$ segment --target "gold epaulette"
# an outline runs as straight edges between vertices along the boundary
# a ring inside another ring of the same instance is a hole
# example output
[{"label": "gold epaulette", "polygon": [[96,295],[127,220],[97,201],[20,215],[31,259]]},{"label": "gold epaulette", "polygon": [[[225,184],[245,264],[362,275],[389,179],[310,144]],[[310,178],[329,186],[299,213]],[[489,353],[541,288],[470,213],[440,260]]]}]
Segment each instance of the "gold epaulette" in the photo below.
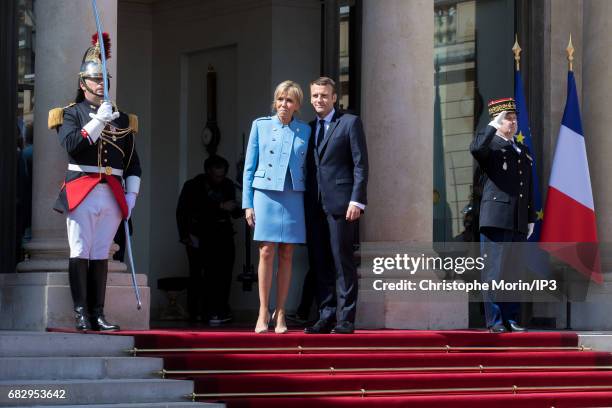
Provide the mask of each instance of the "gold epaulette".
[{"label": "gold epaulette", "polygon": [[48,120],[48,128],[50,129],[54,129],[63,124],[63,113],[65,108],[70,107],[75,105],[77,103],[73,103],[61,108],[56,108],[52,109],[49,111]]},{"label": "gold epaulette", "polygon": [[134,114],[128,114],[129,120],[129,126],[132,130],[133,134],[138,133],[138,116]]}]

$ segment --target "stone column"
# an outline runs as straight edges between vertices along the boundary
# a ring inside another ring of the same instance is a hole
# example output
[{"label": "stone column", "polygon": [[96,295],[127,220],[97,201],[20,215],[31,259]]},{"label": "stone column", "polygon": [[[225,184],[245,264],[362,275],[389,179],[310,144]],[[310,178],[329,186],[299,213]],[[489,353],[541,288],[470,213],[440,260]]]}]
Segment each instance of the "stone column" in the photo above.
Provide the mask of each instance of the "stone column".
[{"label": "stone column", "polygon": [[[17,272],[33,272],[7,275],[0,283],[3,292],[1,309],[0,328],[43,330],[47,327],[63,325],[72,326],[71,300],[67,285],[67,259],[69,254],[66,233],[65,216],[52,210],[66,170],[68,156],[59,144],[56,132],[47,128],[48,111],[55,107],[65,106],[74,100],[78,86],[78,71],[85,51],[91,43],[91,35],[97,31],[90,2],[79,0],[38,0],[35,7],[37,26],[35,105],[33,173],[32,241],[26,247],[30,259],[17,265]],[[110,34],[113,47],[112,55],[116,55],[117,37],[117,0],[98,1],[99,12],[104,31]],[[112,299],[111,287],[115,284],[123,293],[130,289],[130,277],[126,274],[110,274],[107,301],[107,315],[111,321],[114,313],[118,313],[117,302]],[[111,271],[126,272],[126,265],[116,262],[110,262]],[[116,78],[116,65],[111,58],[108,67],[112,77]],[[146,324],[148,328],[148,289],[146,293],[146,312],[139,312],[140,317],[146,315]],[[111,81],[110,95],[113,99],[115,81]],[[146,277],[141,277],[140,284],[146,285]],[[18,299],[28,300],[26,305],[19,303]],[[142,327],[130,321],[127,326]]]},{"label": "stone column", "polygon": [[582,113],[584,134],[586,139],[592,187],[593,191],[597,216],[599,241],[608,244],[612,241],[612,186],[608,177],[612,172],[612,165],[610,158],[612,151],[612,140],[610,136],[610,126],[612,119],[609,100],[612,93],[612,72],[609,67],[609,62],[612,57],[612,41],[609,34],[609,22],[612,18],[612,2],[604,0],[590,0],[584,2],[583,16],[584,20],[583,31],[583,91]]},{"label": "stone column", "polygon": [[398,0],[387,0],[383,2],[368,0],[363,3],[362,94],[362,109],[370,162],[367,214],[362,223],[362,241],[406,241],[431,242],[432,237],[433,153],[433,129],[434,75],[433,57],[434,37],[433,0],[406,1]]},{"label": "stone column", "polygon": [[[452,298],[436,293],[435,299],[417,299],[406,292],[374,291],[373,284],[374,279],[392,280],[406,278],[410,279],[410,275],[401,271],[374,277],[366,260],[372,256],[392,256],[397,252],[418,256],[432,253],[433,182],[434,40],[434,0],[387,0],[383,1],[365,0],[363,4],[362,89],[362,116],[368,144],[369,160],[368,204],[361,228],[363,259],[360,275],[359,304],[357,310],[357,326],[367,328],[390,328],[437,329],[467,327],[468,304],[466,295]],[[436,278],[429,271],[417,278]],[[386,245],[380,241],[392,241],[398,244]]]},{"label": "stone column", "polygon": [[609,68],[609,62],[612,57],[612,41],[609,34],[609,22],[612,18],[612,2],[604,0],[589,0],[583,2],[583,14],[582,45],[583,49],[582,78],[582,119],[589,163],[591,181],[597,218],[598,236],[602,253],[602,270],[604,277],[604,285],[591,285],[586,301],[573,303],[572,318],[572,329],[607,330],[612,329],[612,318],[608,312],[612,306],[612,244],[612,186],[609,179],[612,169],[610,158],[612,151],[612,139],[610,139],[610,124],[612,120],[609,99],[612,94],[612,72]]}]

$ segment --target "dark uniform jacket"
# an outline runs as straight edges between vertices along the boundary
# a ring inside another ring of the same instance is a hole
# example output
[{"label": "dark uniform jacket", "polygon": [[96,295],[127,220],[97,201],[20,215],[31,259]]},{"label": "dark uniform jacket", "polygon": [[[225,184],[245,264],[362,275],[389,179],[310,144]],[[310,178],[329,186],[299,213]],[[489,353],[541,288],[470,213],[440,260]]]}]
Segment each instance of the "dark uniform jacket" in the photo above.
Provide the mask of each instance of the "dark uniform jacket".
[{"label": "dark uniform jacket", "polygon": [[[72,104],[64,108],[61,120],[52,120],[53,110],[49,114],[49,127],[57,129],[60,143],[67,151],[70,164],[74,164],[82,166],[94,166],[98,169],[96,173],[67,170],[64,181],[57,200],[54,209],[60,212],[70,211],[77,207],[98,182],[107,182],[111,188],[125,218],[128,212],[124,194],[123,180],[131,176],[141,177],[141,170],[138,155],[136,151],[134,135],[137,129],[135,116],[120,112],[120,116],[108,125],[95,143],[91,143],[90,139],[80,131],[91,119],[89,114],[97,112],[98,107],[90,104],[86,100],[79,103]],[[122,176],[111,174],[111,169],[119,170],[123,172]]]},{"label": "dark uniform jacket", "polygon": [[480,166],[483,172],[483,189],[480,207],[480,228],[487,227],[494,227],[527,234],[528,230],[527,224],[535,222],[536,216],[533,201],[532,167],[533,160],[527,146],[523,144],[517,144],[522,153],[517,152],[510,142],[496,135],[496,128],[488,126],[477,134],[470,146],[470,151]]},{"label": "dark uniform jacket", "polygon": [[235,211],[229,212],[220,208],[220,204],[227,201],[234,201],[236,197],[235,188],[232,181],[226,178],[218,185],[212,186],[208,183],[205,174],[200,174],[185,182],[180,194],[176,211],[177,224],[181,241],[187,240],[190,234],[202,239],[208,237],[234,236],[233,226],[231,222],[231,217],[237,218],[241,216],[242,212],[237,204]]},{"label": "dark uniform jacket", "polygon": [[312,134],[308,157],[313,158],[315,167],[308,163],[306,184],[308,193],[305,199],[310,200],[312,196],[312,189],[316,188],[324,210],[327,214],[342,215],[346,213],[350,200],[367,206],[368,158],[366,140],[362,123],[359,117],[351,114],[336,111],[320,145],[315,147],[317,135],[317,120],[310,122]]}]

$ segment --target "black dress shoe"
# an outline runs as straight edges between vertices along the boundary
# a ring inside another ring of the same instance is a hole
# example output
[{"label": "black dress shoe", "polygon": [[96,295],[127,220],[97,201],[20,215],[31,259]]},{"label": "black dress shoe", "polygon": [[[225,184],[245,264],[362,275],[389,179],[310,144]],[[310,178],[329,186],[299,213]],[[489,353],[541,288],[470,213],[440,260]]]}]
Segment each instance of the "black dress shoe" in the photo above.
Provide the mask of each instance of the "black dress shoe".
[{"label": "black dress shoe", "polygon": [[505,333],[508,331],[504,325],[502,324],[497,324],[489,328],[489,332],[494,333]]},{"label": "black dress shoe", "polygon": [[309,334],[326,334],[331,333],[335,323],[328,320],[319,320],[312,326],[304,329],[304,333]]},{"label": "black dress shoe", "polygon": [[334,328],[331,332],[331,333],[338,334],[352,334],[354,331],[354,325],[352,322],[346,321],[340,321]]},{"label": "black dress shoe", "polygon": [[512,332],[527,332],[527,328],[521,326],[516,323],[515,321],[509,320],[506,324],[507,328]]}]

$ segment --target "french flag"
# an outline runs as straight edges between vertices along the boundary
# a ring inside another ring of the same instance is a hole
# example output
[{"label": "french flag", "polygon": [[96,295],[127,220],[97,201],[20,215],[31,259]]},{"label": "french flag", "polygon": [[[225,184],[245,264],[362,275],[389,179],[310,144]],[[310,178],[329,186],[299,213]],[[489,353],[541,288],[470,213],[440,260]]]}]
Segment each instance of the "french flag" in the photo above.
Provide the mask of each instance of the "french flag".
[{"label": "french flag", "polygon": [[596,218],[585,142],[582,127],[575,81],[573,71],[568,71],[567,99],[554,155],[546,202],[544,209],[544,218],[540,241],[540,246],[557,258],[565,262],[597,283],[602,283],[601,266],[596,224]]}]

